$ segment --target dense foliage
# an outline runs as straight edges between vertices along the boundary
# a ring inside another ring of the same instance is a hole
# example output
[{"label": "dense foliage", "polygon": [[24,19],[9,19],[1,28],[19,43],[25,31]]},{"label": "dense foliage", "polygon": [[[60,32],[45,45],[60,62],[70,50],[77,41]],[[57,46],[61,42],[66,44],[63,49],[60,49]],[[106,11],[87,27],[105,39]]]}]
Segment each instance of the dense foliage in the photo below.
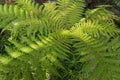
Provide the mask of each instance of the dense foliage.
[{"label": "dense foliage", "polygon": [[86,9],[85,0],[58,0],[55,2],[51,2],[45,3],[41,5],[35,3],[31,0],[17,0],[15,4],[9,5],[3,4],[5,5],[0,5],[0,27],[1,31],[0,42],[0,55],[0,80],[45,80],[49,78],[52,80],[119,80],[120,78],[119,74],[120,74],[120,30],[115,24],[114,20],[119,20],[119,18],[112,12],[106,9],[111,6],[107,5],[103,5],[99,6],[94,9]]}]

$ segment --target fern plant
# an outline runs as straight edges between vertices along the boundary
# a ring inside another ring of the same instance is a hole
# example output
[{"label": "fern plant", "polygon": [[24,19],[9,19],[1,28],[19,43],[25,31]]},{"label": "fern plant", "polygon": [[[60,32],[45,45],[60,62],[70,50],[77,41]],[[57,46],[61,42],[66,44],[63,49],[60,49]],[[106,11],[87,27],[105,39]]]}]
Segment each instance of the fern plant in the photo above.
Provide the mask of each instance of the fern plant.
[{"label": "fern plant", "polygon": [[116,5],[120,7],[120,1],[118,0],[113,0]]},{"label": "fern plant", "polygon": [[5,45],[5,52],[2,52],[0,56],[0,80],[45,80],[49,78],[52,80],[119,80],[120,68],[120,48],[119,39],[120,31],[114,23],[113,19],[120,19],[115,14],[105,9],[110,6],[103,5],[91,10],[89,9],[85,10],[85,0],[57,0],[57,2],[52,2],[44,3],[43,5],[39,5],[35,3],[30,0],[16,0],[16,4],[10,5],[1,5],[0,8],[0,28],[2,29],[1,33],[8,30],[10,35],[8,39],[8,43]]}]

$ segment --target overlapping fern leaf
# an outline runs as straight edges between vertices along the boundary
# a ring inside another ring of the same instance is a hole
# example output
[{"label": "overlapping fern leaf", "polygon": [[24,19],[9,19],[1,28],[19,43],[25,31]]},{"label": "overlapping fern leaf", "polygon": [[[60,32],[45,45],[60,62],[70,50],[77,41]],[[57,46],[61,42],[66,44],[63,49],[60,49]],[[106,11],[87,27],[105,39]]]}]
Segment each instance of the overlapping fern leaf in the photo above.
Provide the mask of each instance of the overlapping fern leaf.
[{"label": "overlapping fern leaf", "polygon": [[0,16],[4,16],[0,18],[1,22],[1,29],[10,31],[10,35],[8,41],[10,43],[5,45],[6,50],[6,54],[0,54],[0,80],[46,80],[49,76],[53,80],[119,80],[120,68],[120,46],[119,42],[120,38],[120,31],[114,23],[113,19],[118,18],[111,12],[106,9],[106,7],[99,7],[95,9],[91,10],[84,11],[85,3],[84,5],[85,0],[59,0],[56,2],[50,3],[46,3],[40,6],[32,2],[32,0],[28,1],[29,0],[17,0],[17,3],[14,5],[0,5]]},{"label": "overlapping fern leaf", "polygon": [[[55,33],[51,34],[47,37],[40,35],[35,36],[38,38],[31,37],[33,38],[27,38],[22,36],[22,39],[25,39],[20,41],[23,41],[21,42],[18,40],[10,40],[11,44],[11,47],[7,46],[6,47],[6,51],[7,51],[9,56],[3,57],[5,56],[1,56],[0,63],[1,61],[1,69],[2,71],[5,67],[7,70],[7,72],[1,71],[1,74],[5,74],[2,76],[6,78],[2,80],[14,80],[18,79],[29,80],[45,80],[47,78],[46,73],[48,73],[52,75],[56,75],[60,77],[61,77],[56,70],[57,68],[61,68],[64,69],[64,68],[58,59],[67,59],[67,55],[64,53],[69,53],[69,48],[67,44],[66,42],[65,44],[66,38],[66,36],[65,36],[67,32],[65,31],[56,31]],[[14,75],[17,73],[17,74],[15,77]],[[9,74],[10,74],[10,76],[6,75]],[[14,68],[11,66],[15,66]],[[17,70],[13,69],[16,68]],[[10,73],[13,72],[13,74]],[[56,34],[58,35],[55,35]]]},{"label": "overlapping fern leaf", "polygon": [[[20,80],[18,79],[27,80],[45,80],[47,77],[47,73],[51,75],[56,75],[60,77],[61,77],[57,71],[55,70],[59,68],[65,69],[64,68],[58,59],[67,59],[67,55],[64,53],[69,53],[69,47],[66,46],[68,46],[65,39],[67,37],[63,34],[65,34],[69,31],[64,31],[64,27],[62,27],[61,22],[57,20],[57,18],[54,14],[52,15],[53,12],[47,11],[49,9],[45,8],[44,7],[44,11],[41,11],[41,19],[35,18],[30,18],[26,19],[23,21],[22,19],[17,21],[16,19],[15,23],[16,24],[10,27],[4,26],[7,27],[7,29],[11,31],[10,43],[11,47],[10,46],[6,46],[6,50],[8,54],[6,56],[2,56],[1,54],[1,79],[4,80]],[[4,72],[3,68],[7,69],[7,72]],[[4,65],[4,60],[7,63],[5,64]],[[15,66],[16,69],[12,68]],[[14,75],[17,73],[17,74],[15,77]],[[5,60],[8,60],[8,62],[6,61]],[[46,6],[47,8],[47,3]],[[18,63],[20,64],[17,64]],[[11,74],[12,73],[14,74]],[[5,75],[2,75],[3,74]]]},{"label": "overlapping fern leaf", "polygon": [[[113,27],[108,25],[107,31],[105,28],[103,30],[99,30],[99,29],[105,27],[100,25],[102,24],[96,24],[90,22],[92,21],[87,21],[84,23],[80,23],[83,25],[76,24],[77,28],[76,26],[73,30],[73,36],[74,34],[73,42],[76,43],[72,46],[76,48],[76,55],[81,55],[81,57],[78,62],[82,62],[83,64],[82,70],[80,71],[82,76],[81,75],[81,79],[86,80],[115,80],[119,80],[120,77],[118,76],[120,72],[116,69],[120,69],[119,62],[119,58],[118,58],[120,54],[120,49],[119,51],[120,46],[119,41],[119,36],[115,35],[116,33],[119,34],[119,29],[114,31],[114,29],[116,27],[112,28]],[[113,31],[109,30],[110,29],[110,27]],[[114,34],[114,37],[112,37],[113,35],[111,34]],[[91,30],[86,30],[89,29]],[[100,26],[102,27],[99,27]]]}]

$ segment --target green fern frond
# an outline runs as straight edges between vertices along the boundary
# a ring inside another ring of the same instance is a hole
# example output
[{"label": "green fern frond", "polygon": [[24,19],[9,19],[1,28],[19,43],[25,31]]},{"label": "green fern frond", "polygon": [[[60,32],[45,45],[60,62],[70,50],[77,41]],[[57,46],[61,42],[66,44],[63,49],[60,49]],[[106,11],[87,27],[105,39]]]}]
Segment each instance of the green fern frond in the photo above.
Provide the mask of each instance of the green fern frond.
[{"label": "green fern frond", "polygon": [[[111,76],[111,79],[116,79],[120,77],[113,77],[119,74],[120,72],[116,70],[116,69],[120,68],[119,63],[119,56],[117,55],[120,55],[119,52],[120,54],[120,48],[119,50],[120,44],[118,44],[119,42],[119,38],[116,38],[111,41],[109,41],[106,39],[104,39],[104,41],[100,39],[98,40],[99,39],[94,39],[94,38],[84,33],[83,34],[80,32],[76,32],[78,36],[75,36],[73,40],[74,42],[78,42],[76,43],[75,43],[73,47],[77,48],[76,49],[77,55],[81,55],[80,62],[84,63],[83,64],[82,73],[81,75],[83,75],[83,79],[90,80],[98,79],[99,80],[103,79],[108,80],[110,79],[108,76]],[[117,45],[111,45],[111,46],[108,44],[112,44],[110,43],[114,43]],[[104,78],[103,76],[104,74]]]},{"label": "green fern frond", "polygon": [[[15,58],[11,59],[11,57],[3,57],[5,58],[1,58],[2,60],[6,60],[10,58],[9,64],[8,62],[6,66],[6,63],[4,66],[3,64],[1,68],[2,70],[0,70],[0,74],[2,75],[2,80],[16,80],[17,78],[17,80],[21,79],[26,80],[27,79],[31,80],[36,79],[41,79],[45,80],[46,79],[45,72],[43,69],[42,71],[41,64],[35,65],[37,63],[34,63],[34,65],[30,63],[31,60],[32,61],[34,61],[36,59],[33,60],[32,58],[29,60],[25,62],[25,61],[18,59]],[[26,55],[26,58],[29,57],[31,56],[29,55],[30,56]],[[38,75],[41,73],[45,75]],[[3,69],[5,71],[2,71]],[[35,74],[38,73],[39,73],[39,74]],[[2,61],[0,60],[0,62]]]},{"label": "green fern frond", "polygon": [[116,34],[117,36],[120,32],[120,31],[113,22],[108,21],[100,22],[96,20],[96,21],[83,19],[83,21],[82,19],[79,23],[75,24],[74,29],[75,27],[75,31],[76,33],[79,32],[79,31],[85,33],[83,34],[88,34],[93,37],[100,38],[104,37],[102,36],[109,37],[115,37]]},{"label": "green fern frond", "polygon": [[[83,0],[76,0],[78,1],[74,0],[59,0],[57,1],[58,9],[59,10],[63,12],[60,12],[60,14],[63,18],[62,19],[64,23],[65,21],[65,26],[67,26],[69,28],[75,24],[75,23],[79,22],[80,19],[83,18],[83,13],[85,5],[84,3],[86,2]],[[73,16],[70,16],[71,15]]]},{"label": "green fern frond", "polygon": [[[6,28],[4,27],[9,26],[8,24],[16,20],[22,19],[21,18],[21,16],[23,20],[27,18],[34,18],[38,16],[34,14],[36,13],[33,13],[33,11],[29,12],[25,10],[22,8],[21,8],[17,5],[9,5],[11,6],[4,4],[6,5],[0,5],[0,9],[1,13],[0,11],[1,18],[0,19],[1,23],[1,27],[0,28]],[[5,25],[2,25],[3,24]],[[6,25],[6,24],[7,24],[8,25]]]},{"label": "green fern frond", "polygon": [[31,0],[32,1],[26,0],[24,0],[20,1],[22,0],[17,0],[18,4],[9,5],[5,4],[4,5],[0,5],[0,12],[1,10],[0,14],[3,16],[11,16],[9,17],[14,16],[16,17],[19,18],[17,17],[22,18],[20,17],[25,18],[23,17],[28,18],[34,18],[38,17],[40,12],[38,11],[40,11],[42,6],[41,6],[36,3],[36,4]]},{"label": "green fern frond", "polygon": [[[36,3],[31,0],[18,0],[15,2],[19,5],[18,6],[29,12],[32,12],[32,10],[34,14],[35,13],[40,12],[39,11],[40,5]],[[36,10],[38,11],[37,12],[36,12]]]},{"label": "green fern frond", "polygon": [[111,6],[100,5],[102,6],[97,6],[99,7],[92,10],[87,10],[85,14],[85,16],[87,19],[94,20],[101,20],[99,21],[103,20],[102,21],[108,20],[117,19],[119,18],[112,12],[106,9],[107,8]]},{"label": "green fern frond", "polygon": [[[50,33],[48,37],[42,36],[39,35],[38,38],[30,38],[22,37],[23,40],[20,42],[19,42],[15,40],[10,40],[12,47],[6,46],[6,50],[7,50],[9,57],[10,55],[11,60],[6,63],[7,65],[5,66],[9,68],[7,69],[8,73],[12,75],[9,76],[12,78],[10,78],[11,80],[15,78],[15,79],[17,79],[19,78],[20,74],[21,73],[22,77],[21,79],[23,78],[28,79],[32,79],[30,76],[32,75],[33,79],[39,79],[45,80],[44,77],[42,78],[37,78],[41,76],[46,76],[45,74],[43,75],[42,75],[43,73],[39,71],[36,72],[31,72],[35,70],[30,67],[41,68],[40,70],[45,70],[49,72],[49,74],[53,74],[59,76],[60,78],[60,76],[56,70],[56,69],[60,68],[64,69],[64,68],[58,59],[67,59],[67,57],[66,53],[69,53],[69,49],[68,45],[65,44],[65,40],[68,38],[64,35],[68,34],[68,33],[62,30],[60,32],[59,30],[56,32],[51,34]],[[9,72],[9,70],[10,70],[14,70],[10,67],[9,67],[7,66],[12,66],[23,64],[24,66],[24,63],[30,65],[29,66],[25,65],[27,70],[25,72],[21,72],[21,71],[23,70],[19,69],[24,67],[22,65],[15,69],[18,69],[15,71],[12,71],[14,73],[17,73],[16,78],[13,75],[15,74],[11,74],[11,71]],[[33,75],[40,75],[36,78],[34,77],[37,77]],[[6,62],[5,60],[1,58],[1,60],[5,61]],[[9,78],[9,77],[5,79],[5,80]],[[17,60],[17,63],[13,63],[16,62]],[[16,71],[20,71],[20,72],[18,72]],[[38,66],[40,65],[41,67]],[[21,63],[22,61],[23,63]],[[44,73],[46,73],[45,71]],[[35,73],[33,74],[31,73]],[[18,63],[20,64],[17,64]],[[40,74],[37,74],[38,73]]]},{"label": "green fern frond", "polygon": [[[17,15],[21,16],[22,16],[23,12],[25,15],[25,13],[22,8],[20,8],[16,5],[10,5],[10,6],[6,4],[4,5],[0,5],[0,12],[1,10],[0,14],[3,15],[7,15],[12,16],[10,15],[15,16],[19,16]],[[21,14],[22,15],[20,15],[20,14]]]}]

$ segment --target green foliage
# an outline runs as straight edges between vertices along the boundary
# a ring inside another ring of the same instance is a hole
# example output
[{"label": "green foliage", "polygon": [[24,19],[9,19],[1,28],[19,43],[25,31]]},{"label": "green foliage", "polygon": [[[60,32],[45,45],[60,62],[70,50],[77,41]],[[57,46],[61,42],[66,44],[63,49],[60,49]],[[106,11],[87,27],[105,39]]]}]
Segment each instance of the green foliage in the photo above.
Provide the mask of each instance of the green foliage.
[{"label": "green foliage", "polygon": [[113,0],[116,5],[120,7],[120,1],[118,0]]},{"label": "green foliage", "polygon": [[[120,31],[114,23],[113,19],[118,19],[118,17],[111,12],[106,9],[107,6],[103,5],[91,10],[85,10],[85,0],[59,0],[56,2],[51,2],[45,3],[41,5],[36,4],[30,0],[16,0],[16,4],[10,5],[0,5],[0,25],[1,33],[7,31],[10,35],[6,39],[8,42],[4,44],[5,52],[1,52],[0,59],[0,80],[46,80],[49,76],[53,80],[119,80],[120,68],[120,39],[119,34],[120,36]],[[0,43],[3,43],[1,39]],[[0,38],[4,38],[5,37],[0,37]]]}]

